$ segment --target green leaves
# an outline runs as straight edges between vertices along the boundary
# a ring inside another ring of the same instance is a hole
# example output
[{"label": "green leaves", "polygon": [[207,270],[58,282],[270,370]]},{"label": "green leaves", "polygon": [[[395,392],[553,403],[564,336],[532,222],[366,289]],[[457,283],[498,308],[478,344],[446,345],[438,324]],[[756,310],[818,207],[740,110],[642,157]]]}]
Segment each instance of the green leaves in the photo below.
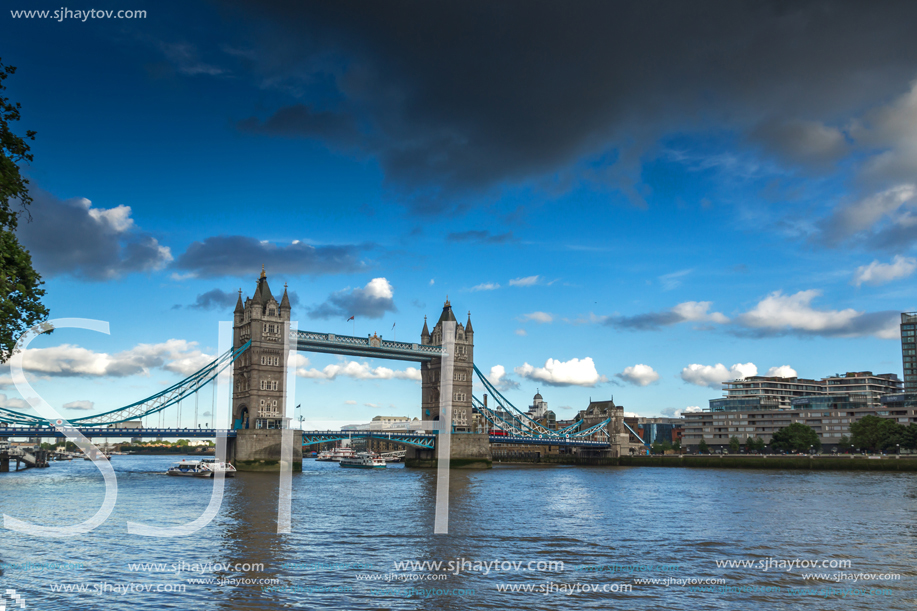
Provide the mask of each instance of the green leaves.
[{"label": "green leaves", "polygon": [[[15,234],[20,213],[28,215],[27,206],[33,201],[28,192],[29,181],[21,176],[18,164],[24,161],[32,161],[29,144],[11,130],[10,124],[20,119],[20,103],[12,103],[2,93],[5,89],[3,82],[16,71],[15,67],[3,65],[0,60],[0,362],[6,362],[12,354],[17,340],[28,328],[47,319],[49,311],[40,301],[45,294],[40,274],[33,268],[29,252],[22,247]],[[25,139],[34,140],[36,132],[27,130]],[[13,209],[17,202],[21,210]]]},{"label": "green leaves", "polygon": [[808,452],[811,450],[820,450],[821,446],[821,442],[816,432],[810,427],[804,424],[798,423],[794,423],[774,433],[772,436],[771,446],[775,449],[779,450],[799,452]]}]

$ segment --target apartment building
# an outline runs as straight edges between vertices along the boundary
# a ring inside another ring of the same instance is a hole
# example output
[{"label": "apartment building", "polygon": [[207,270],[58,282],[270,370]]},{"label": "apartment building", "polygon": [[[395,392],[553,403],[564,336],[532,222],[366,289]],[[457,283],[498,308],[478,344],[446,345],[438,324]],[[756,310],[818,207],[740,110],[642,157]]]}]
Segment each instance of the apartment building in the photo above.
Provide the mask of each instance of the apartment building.
[{"label": "apartment building", "polygon": [[887,394],[901,392],[903,382],[894,373],[874,374],[868,370],[863,372],[850,372],[816,380],[812,379],[753,376],[724,383],[725,397],[709,400],[710,412],[791,409],[796,399],[826,395],[838,395],[861,394],[866,398],[867,406],[878,409],[881,405],[881,397]]},{"label": "apartment building", "polygon": [[917,423],[917,402],[885,402],[878,409],[869,407],[865,396],[858,394],[817,396],[796,399],[790,409],[717,412],[708,411],[684,414],[685,423],[683,438],[683,447],[695,452],[702,438],[712,449],[725,448],[734,435],[743,443],[749,438],[760,437],[766,444],[770,444],[773,433],[794,423],[800,423],[811,427],[818,435],[823,447],[829,449],[837,445],[842,436],[850,436],[850,425],[865,416],[870,415],[894,419],[902,425]]}]

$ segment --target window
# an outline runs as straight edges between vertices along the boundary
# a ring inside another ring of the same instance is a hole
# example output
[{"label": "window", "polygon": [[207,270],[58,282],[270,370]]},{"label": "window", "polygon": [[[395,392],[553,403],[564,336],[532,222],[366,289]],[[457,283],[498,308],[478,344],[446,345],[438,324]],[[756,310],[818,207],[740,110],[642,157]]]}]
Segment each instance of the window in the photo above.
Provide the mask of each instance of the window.
[{"label": "window", "polygon": [[275,310],[273,307],[269,307],[271,308],[268,308],[267,315],[270,316],[275,316],[276,314]]},{"label": "window", "polygon": [[275,391],[279,389],[279,382],[275,380],[261,380],[261,390],[266,390]]},{"label": "window", "polygon": [[280,365],[280,356],[267,356],[261,355],[261,365],[271,365],[276,366]]}]

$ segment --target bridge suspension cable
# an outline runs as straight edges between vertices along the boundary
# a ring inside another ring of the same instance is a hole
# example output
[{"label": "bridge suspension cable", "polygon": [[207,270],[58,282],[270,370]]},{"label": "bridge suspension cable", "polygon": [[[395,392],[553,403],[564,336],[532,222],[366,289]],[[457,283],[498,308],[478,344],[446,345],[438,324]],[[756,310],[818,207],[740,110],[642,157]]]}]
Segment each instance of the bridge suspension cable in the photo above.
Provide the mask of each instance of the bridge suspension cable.
[{"label": "bridge suspension cable", "polygon": [[473,365],[475,373],[501,409],[497,410],[484,405],[482,401],[476,397],[472,396],[472,404],[494,427],[516,436],[525,436],[542,438],[575,439],[581,439],[596,435],[607,442],[608,438],[607,426],[611,421],[610,417],[584,430],[575,430],[582,426],[581,420],[559,430],[550,429],[539,423],[517,408],[502,395],[477,367]]},{"label": "bridge suspension cable", "polygon": [[[231,349],[183,380],[153,395],[135,403],[99,414],[68,420],[71,425],[83,427],[113,424],[139,419],[160,412],[197,392],[212,381],[250,347],[251,340],[237,349]],[[0,407],[0,421],[16,424],[23,424],[35,426],[52,426],[51,422],[46,419]]]}]

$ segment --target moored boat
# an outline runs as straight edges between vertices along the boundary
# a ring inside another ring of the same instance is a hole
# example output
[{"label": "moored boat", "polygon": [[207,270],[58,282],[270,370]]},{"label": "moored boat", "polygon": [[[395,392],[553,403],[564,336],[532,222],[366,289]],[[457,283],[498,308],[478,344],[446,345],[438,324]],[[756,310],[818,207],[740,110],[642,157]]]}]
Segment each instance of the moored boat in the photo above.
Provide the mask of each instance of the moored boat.
[{"label": "moored boat", "polygon": [[356,454],[352,448],[348,447],[337,447],[330,451],[324,451],[319,454],[316,459],[318,461],[340,462],[343,458],[353,458]]},{"label": "moored boat", "polygon": [[343,458],[340,462],[340,467],[357,468],[366,468],[370,469],[379,468],[385,468],[386,464],[385,460],[368,452],[361,452],[352,457]]}]

